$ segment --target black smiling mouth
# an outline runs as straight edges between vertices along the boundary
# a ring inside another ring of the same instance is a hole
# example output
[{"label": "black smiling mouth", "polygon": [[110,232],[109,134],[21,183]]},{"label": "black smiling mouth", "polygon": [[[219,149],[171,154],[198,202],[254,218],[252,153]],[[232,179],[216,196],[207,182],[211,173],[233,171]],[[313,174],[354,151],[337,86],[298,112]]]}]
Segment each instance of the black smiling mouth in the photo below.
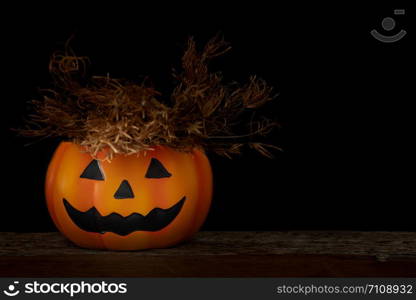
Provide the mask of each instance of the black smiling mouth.
[{"label": "black smiling mouth", "polygon": [[157,231],[162,229],[168,225],[173,221],[180,211],[186,198],[185,196],[172,207],[166,209],[162,209],[157,207],[151,210],[148,214],[144,216],[138,213],[133,213],[126,217],[124,217],[117,213],[112,213],[106,216],[102,216],[95,207],[93,207],[86,211],[82,212],[73,207],[66,199],[62,199],[67,212],[72,221],[81,229],[90,232],[99,233],[112,232],[122,236],[127,235],[135,231]]}]

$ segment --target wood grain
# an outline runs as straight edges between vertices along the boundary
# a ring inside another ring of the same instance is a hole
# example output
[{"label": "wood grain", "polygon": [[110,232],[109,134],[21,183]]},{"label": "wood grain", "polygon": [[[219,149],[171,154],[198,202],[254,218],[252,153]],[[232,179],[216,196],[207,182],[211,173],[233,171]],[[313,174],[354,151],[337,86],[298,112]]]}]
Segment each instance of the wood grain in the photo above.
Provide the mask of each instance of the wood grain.
[{"label": "wood grain", "polygon": [[416,232],[358,232],[336,231],[288,231],[286,232],[200,232],[195,238],[188,242],[173,248],[131,252],[96,251],[79,248],[73,245],[58,233],[0,233],[0,276],[37,277],[155,277],[389,277],[416,277]]}]

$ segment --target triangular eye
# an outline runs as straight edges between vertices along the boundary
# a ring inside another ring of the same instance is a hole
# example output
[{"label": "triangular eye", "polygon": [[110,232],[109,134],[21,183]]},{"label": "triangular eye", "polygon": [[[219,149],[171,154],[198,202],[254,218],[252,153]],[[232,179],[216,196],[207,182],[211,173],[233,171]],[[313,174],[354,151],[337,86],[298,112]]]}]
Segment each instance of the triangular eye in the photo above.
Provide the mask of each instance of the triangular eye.
[{"label": "triangular eye", "polygon": [[154,158],[152,158],[149,166],[145,176],[147,178],[161,178],[170,177],[171,175],[162,164],[160,161]]},{"label": "triangular eye", "polygon": [[103,172],[102,171],[98,161],[97,160],[93,160],[85,169],[81,175],[80,174],[80,178],[83,178],[97,180],[104,180]]}]

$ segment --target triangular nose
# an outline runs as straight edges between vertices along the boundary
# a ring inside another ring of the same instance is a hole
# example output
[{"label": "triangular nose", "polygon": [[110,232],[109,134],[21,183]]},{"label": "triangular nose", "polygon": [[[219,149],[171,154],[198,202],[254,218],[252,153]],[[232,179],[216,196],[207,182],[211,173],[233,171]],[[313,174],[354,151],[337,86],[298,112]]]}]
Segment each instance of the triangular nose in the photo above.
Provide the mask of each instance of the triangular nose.
[{"label": "triangular nose", "polygon": [[114,198],[119,199],[135,198],[131,187],[127,180],[123,180],[120,185],[115,194],[114,193]]}]

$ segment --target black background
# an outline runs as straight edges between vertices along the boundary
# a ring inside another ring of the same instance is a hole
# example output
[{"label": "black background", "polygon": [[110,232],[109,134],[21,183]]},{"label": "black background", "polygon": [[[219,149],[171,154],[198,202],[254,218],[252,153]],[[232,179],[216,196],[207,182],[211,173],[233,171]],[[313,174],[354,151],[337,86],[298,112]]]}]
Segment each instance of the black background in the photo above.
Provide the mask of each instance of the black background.
[{"label": "black background", "polygon": [[[355,229],[364,230],[416,230],[416,224],[411,187],[414,176],[410,165],[414,133],[411,86],[414,81],[413,34],[408,21],[412,16],[408,10],[405,16],[393,16],[393,9],[406,6],[363,6],[357,3],[271,5],[274,1],[230,4],[226,6],[211,1],[188,4],[162,4],[147,5],[143,2],[110,4],[99,2],[87,8],[84,4],[63,1],[55,6],[22,6],[4,9],[1,23],[2,123],[2,188],[0,216],[0,231],[48,231],[56,230],[48,215],[43,194],[44,177],[48,163],[59,140],[47,140],[24,147],[30,140],[16,136],[9,128],[22,126],[28,100],[38,97],[38,88],[49,88],[51,81],[47,68],[50,55],[56,50],[62,50],[66,40],[73,35],[72,47],[78,55],[88,55],[92,62],[92,72],[100,76],[109,72],[112,76],[139,80],[147,74],[164,94],[168,95],[172,87],[171,68],[177,65],[188,36],[194,36],[200,45],[221,31],[234,49],[211,65],[214,70],[222,69],[226,79],[243,81],[251,74],[256,74],[274,86],[279,95],[268,111],[279,120],[282,127],[270,137],[270,141],[284,149],[272,161],[250,151],[232,160],[210,155],[215,177],[215,191],[212,209],[203,228],[211,230]],[[399,43],[384,44],[372,38],[369,32],[375,28],[384,34],[396,34],[401,27],[409,32]],[[381,19],[389,16],[396,18],[397,27],[390,33],[381,29]]]}]

